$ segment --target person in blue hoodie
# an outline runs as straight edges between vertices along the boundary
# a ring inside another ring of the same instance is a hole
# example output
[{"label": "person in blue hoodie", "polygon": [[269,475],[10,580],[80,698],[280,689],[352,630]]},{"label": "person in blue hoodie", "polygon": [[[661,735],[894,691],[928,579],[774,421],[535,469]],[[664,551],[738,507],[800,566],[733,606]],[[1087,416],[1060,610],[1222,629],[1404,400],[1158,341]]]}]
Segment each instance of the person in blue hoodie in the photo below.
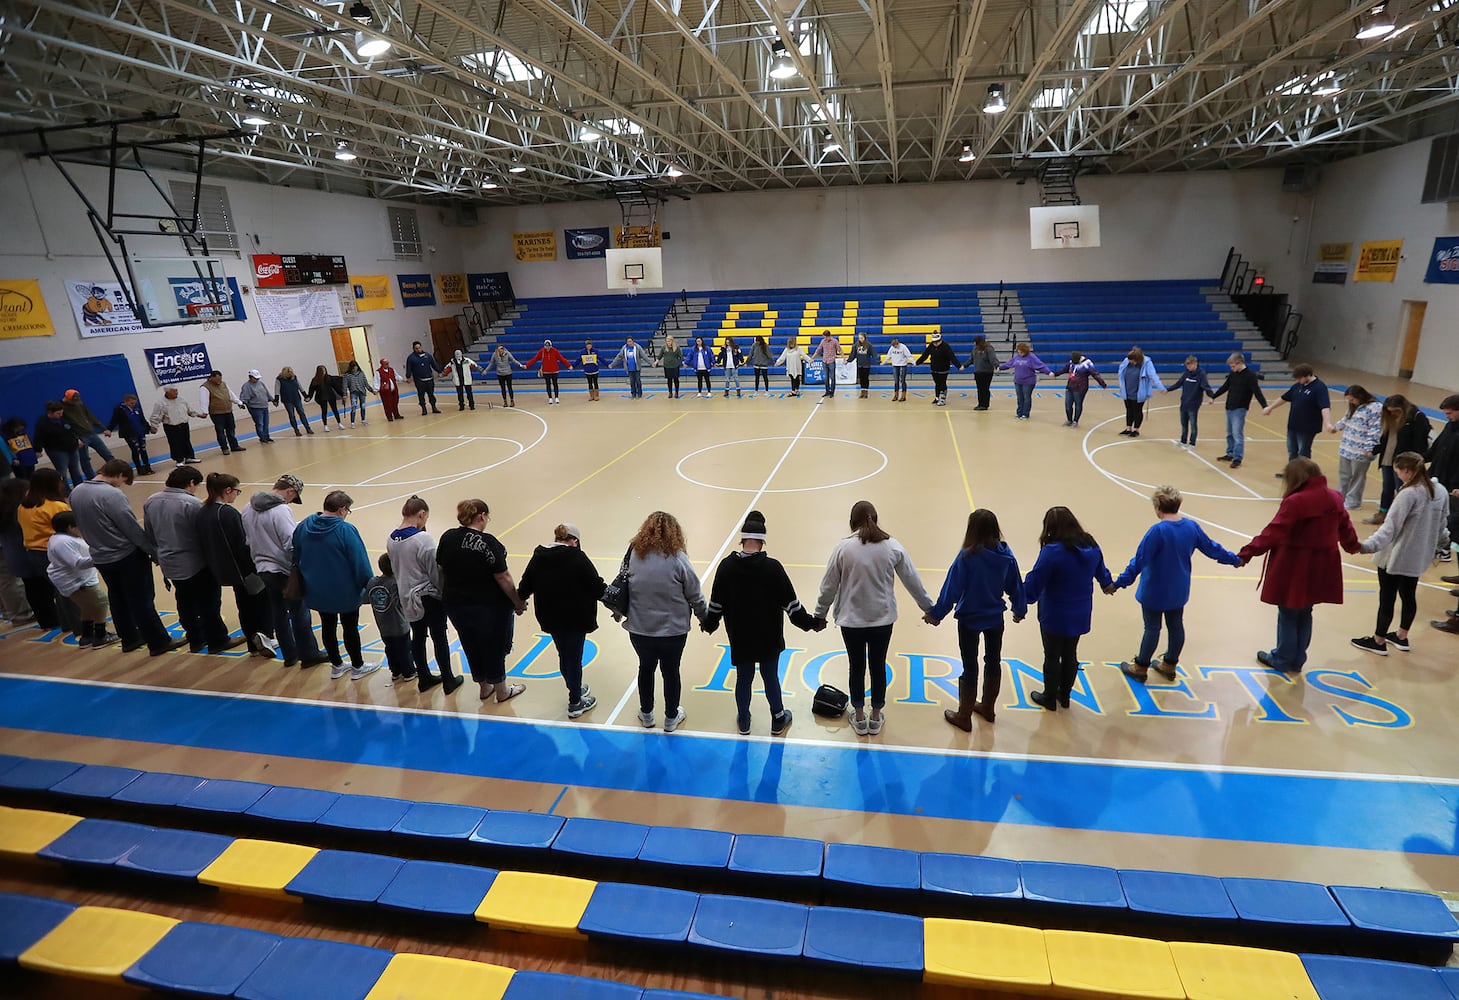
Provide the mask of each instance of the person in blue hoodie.
[{"label": "person in blue hoodie", "polygon": [[[1027,611],[1024,588],[1016,558],[1004,540],[995,513],[981,508],[969,513],[963,547],[950,566],[938,600],[923,620],[936,626],[950,612],[955,612],[963,671],[959,681],[959,709],[943,711],[945,720],[966,733],[972,730],[972,714],[977,714],[992,724],[995,719],[995,705],[1002,684],[1001,658],[1006,594],[1012,606],[1014,624],[1023,621]],[[980,638],[984,649],[984,668],[981,701],[976,698],[979,676],[978,653]]]},{"label": "person in blue hoodie", "polygon": [[1198,357],[1190,354],[1184,361],[1185,370],[1170,389],[1180,388],[1180,412],[1181,434],[1179,445],[1194,448],[1196,444],[1199,412],[1201,405],[1213,403],[1213,391],[1209,383],[1207,373],[1200,367]]},{"label": "person in blue hoodie", "polygon": [[1043,670],[1045,689],[1030,694],[1031,701],[1050,711],[1070,707],[1070,697],[1079,669],[1078,642],[1091,628],[1093,583],[1108,587],[1112,580],[1097,542],[1083,527],[1069,508],[1057,505],[1046,512],[1040,538],[1040,554],[1023,582],[1027,603],[1037,603],[1044,654]]},{"label": "person in blue hoodie", "polygon": [[147,449],[146,434],[156,432],[140,408],[137,395],[127,393],[114,409],[107,430],[119,433],[129,447],[136,475],[145,476],[154,475]]},{"label": "person in blue hoodie", "polygon": [[1126,428],[1119,433],[1123,436],[1138,437],[1143,423],[1145,402],[1156,392],[1163,393],[1167,391],[1160,381],[1153,362],[1147,358],[1140,347],[1134,345],[1120,364],[1117,375],[1115,397],[1124,400],[1127,423]]},{"label": "person in blue hoodie", "polygon": [[[1198,551],[1223,565],[1240,566],[1240,558],[1211,539],[1196,521],[1181,517],[1182,495],[1174,486],[1156,487],[1151,498],[1158,520],[1145,534],[1128,566],[1105,592],[1112,594],[1139,579],[1136,598],[1142,609],[1144,630],[1139,651],[1132,661],[1119,664],[1124,673],[1143,683],[1152,667],[1168,680],[1174,681],[1185,638],[1183,612],[1190,595],[1193,552]],[[1152,660],[1160,637],[1162,618],[1169,636],[1167,651],[1158,663]]]},{"label": "person in blue hoodie", "polygon": [[[304,603],[311,609],[319,613],[324,651],[333,665],[331,679],[339,679],[349,672],[351,680],[358,680],[380,669],[381,661],[364,661],[359,630],[359,610],[365,599],[365,589],[374,575],[366,548],[357,529],[347,522],[353,500],[347,493],[337,490],[326,495],[322,512],[306,517],[294,530],[292,547],[295,564],[304,580]],[[343,625],[344,644],[350,658],[350,667],[345,667],[339,651],[337,629]]]}]

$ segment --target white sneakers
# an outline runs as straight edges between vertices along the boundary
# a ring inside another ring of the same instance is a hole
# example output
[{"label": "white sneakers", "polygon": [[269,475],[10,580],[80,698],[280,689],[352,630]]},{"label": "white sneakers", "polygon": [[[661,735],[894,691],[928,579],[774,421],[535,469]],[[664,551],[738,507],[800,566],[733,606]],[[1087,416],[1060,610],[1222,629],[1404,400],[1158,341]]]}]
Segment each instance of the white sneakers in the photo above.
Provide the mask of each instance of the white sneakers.
[{"label": "white sneakers", "polygon": [[681,705],[674,715],[665,719],[664,726],[664,731],[667,733],[673,733],[686,719],[686,712]]},{"label": "white sneakers", "polygon": [[655,715],[651,712],[639,712],[637,716],[639,722],[646,728],[652,728],[655,724]]},{"label": "white sneakers", "polygon": [[331,680],[337,680],[343,677],[352,668],[342,663],[332,665],[331,676]]},{"label": "white sneakers", "polygon": [[379,670],[384,664],[378,661],[367,661],[356,667],[353,668],[350,673],[350,680],[355,681],[360,680]]}]

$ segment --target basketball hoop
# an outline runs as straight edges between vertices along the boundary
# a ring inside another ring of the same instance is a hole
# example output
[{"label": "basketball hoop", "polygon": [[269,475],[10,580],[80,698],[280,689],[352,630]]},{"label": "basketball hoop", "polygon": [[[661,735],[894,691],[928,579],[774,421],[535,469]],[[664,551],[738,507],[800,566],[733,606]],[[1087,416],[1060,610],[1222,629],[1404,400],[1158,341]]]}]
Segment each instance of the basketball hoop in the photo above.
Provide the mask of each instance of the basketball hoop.
[{"label": "basketball hoop", "polygon": [[635,297],[637,293],[637,287],[641,278],[637,277],[630,277],[626,279],[629,283],[627,291],[627,295],[630,297]]},{"label": "basketball hoop", "polygon": [[212,304],[186,304],[185,311],[191,317],[200,317],[198,325],[202,331],[214,331],[220,328],[219,317],[221,313],[220,307]]},{"label": "basketball hoop", "polygon": [[1059,237],[1063,249],[1069,249],[1071,242],[1071,236],[1067,234],[1061,234]]}]

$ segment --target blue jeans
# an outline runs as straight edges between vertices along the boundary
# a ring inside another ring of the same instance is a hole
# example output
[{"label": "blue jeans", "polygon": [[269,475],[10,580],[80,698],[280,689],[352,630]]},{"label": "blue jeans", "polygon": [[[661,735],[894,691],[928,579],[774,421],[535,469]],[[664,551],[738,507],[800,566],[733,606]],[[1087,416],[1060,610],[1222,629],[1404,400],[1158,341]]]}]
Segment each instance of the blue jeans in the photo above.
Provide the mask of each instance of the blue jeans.
[{"label": "blue jeans", "polygon": [[[1398,480],[1392,465],[1380,466],[1382,481],[1382,488],[1379,505],[1379,513],[1386,513],[1390,507],[1398,489]],[[55,462],[54,456],[51,462]]]},{"label": "blue jeans", "polygon": [[586,634],[581,632],[553,632],[551,637],[558,654],[559,671],[567,688],[570,708],[581,704],[582,673]]},{"label": "blue jeans", "polygon": [[1200,403],[1189,406],[1182,405],[1180,409],[1181,435],[1181,443],[1197,444],[1197,431]]},{"label": "blue jeans", "polygon": [[103,438],[99,432],[93,430],[90,434],[78,435],[80,442],[79,456],[82,468],[87,479],[91,479],[94,475],[90,461],[89,450],[94,449],[103,462],[112,460],[114,456],[105,443]]},{"label": "blue jeans", "polygon": [[728,392],[732,381],[737,392],[741,390],[740,376],[737,368],[732,365],[727,365],[724,370],[724,392]]},{"label": "blue jeans", "polygon": [[[629,383],[631,398],[639,398],[643,395],[641,371],[634,369],[627,372]],[[736,384],[738,387],[738,377],[736,377]]]},{"label": "blue jeans", "polygon": [[656,675],[661,674],[664,682],[665,719],[671,718],[679,711],[682,685],[680,669],[687,635],[653,636],[630,633],[630,642],[638,657],[638,687],[640,712],[646,715],[653,713]]},{"label": "blue jeans", "polygon": [[894,382],[894,392],[905,392],[907,388],[907,365],[893,366]]},{"label": "blue jeans", "polygon": [[1034,392],[1035,384],[1027,384],[1015,383],[1017,401],[1016,416],[1025,417],[1029,416],[1031,412],[1031,406]]},{"label": "blue jeans", "polygon": [[1140,648],[1134,662],[1140,667],[1148,667],[1151,662],[1160,637],[1162,617],[1168,633],[1168,649],[1161,659],[1172,665],[1178,664],[1185,640],[1185,633],[1183,621],[1183,608],[1159,610],[1142,606],[1144,630]]},{"label": "blue jeans", "polygon": [[258,441],[265,442],[270,441],[269,430],[269,412],[267,408],[249,408],[249,412],[254,424]]},{"label": "blue jeans", "polygon": [[275,635],[280,647],[280,652],[286,663],[304,659],[323,660],[325,655],[315,640],[309,611],[302,600],[292,600],[285,597],[283,591],[288,579],[286,574],[275,572],[265,572],[259,574],[264,580],[274,620]]},{"label": "blue jeans", "polygon": [[1244,456],[1244,428],[1248,411],[1244,408],[1226,410],[1227,445],[1226,450],[1233,460],[1241,460]]},{"label": "blue jeans", "polygon": [[1307,651],[1311,641],[1313,622],[1313,608],[1309,606],[1300,608],[1279,607],[1277,618],[1277,645],[1269,654],[1272,665],[1278,669],[1290,672],[1300,671],[1307,660]]},{"label": "blue jeans", "polygon": [[1298,457],[1311,457],[1313,443],[1316,435],[1312,432],[1296,431],[1289,428],[1287,434],[1287,448],[1289,461]]},{"label": "blue jeans", "polygon": [[1067,388],[1065,396],[1065,405],[1066,421],[1076,423],[1081,419],[1085,401],[1088,391],[1087,385],[1084,389]]},{"label": "blue jeans", "polygon": [[778,655],[771,654],[761,659],[736,665],[735,697],[737,710],[737,722],[747,726],[750,718],[750,711],[754,682],[757,671],[762,682],[768,706],[773,716],[778,716],[784,711],[783,698],[778,672]]},{"label": "blue jeans", "polygon": [[69,476],[70,484],[73,488],[88,478],[83,472],[79,451],[63,451],[46,449],[45,454],[60,475],[65,479]]}]

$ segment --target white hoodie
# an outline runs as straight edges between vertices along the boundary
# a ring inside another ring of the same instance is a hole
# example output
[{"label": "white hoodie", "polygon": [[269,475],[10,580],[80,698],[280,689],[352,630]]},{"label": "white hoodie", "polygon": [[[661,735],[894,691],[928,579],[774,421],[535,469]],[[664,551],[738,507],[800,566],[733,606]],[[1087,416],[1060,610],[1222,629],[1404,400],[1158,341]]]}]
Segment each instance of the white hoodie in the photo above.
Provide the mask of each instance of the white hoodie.
[{"label": "white hoodie", "polygon": [[271,491],[254,493],[250,501],[241,511],[242,525],[258,572],[289,574],[293,566],[293,535],[295,524],[289,501]]}]

